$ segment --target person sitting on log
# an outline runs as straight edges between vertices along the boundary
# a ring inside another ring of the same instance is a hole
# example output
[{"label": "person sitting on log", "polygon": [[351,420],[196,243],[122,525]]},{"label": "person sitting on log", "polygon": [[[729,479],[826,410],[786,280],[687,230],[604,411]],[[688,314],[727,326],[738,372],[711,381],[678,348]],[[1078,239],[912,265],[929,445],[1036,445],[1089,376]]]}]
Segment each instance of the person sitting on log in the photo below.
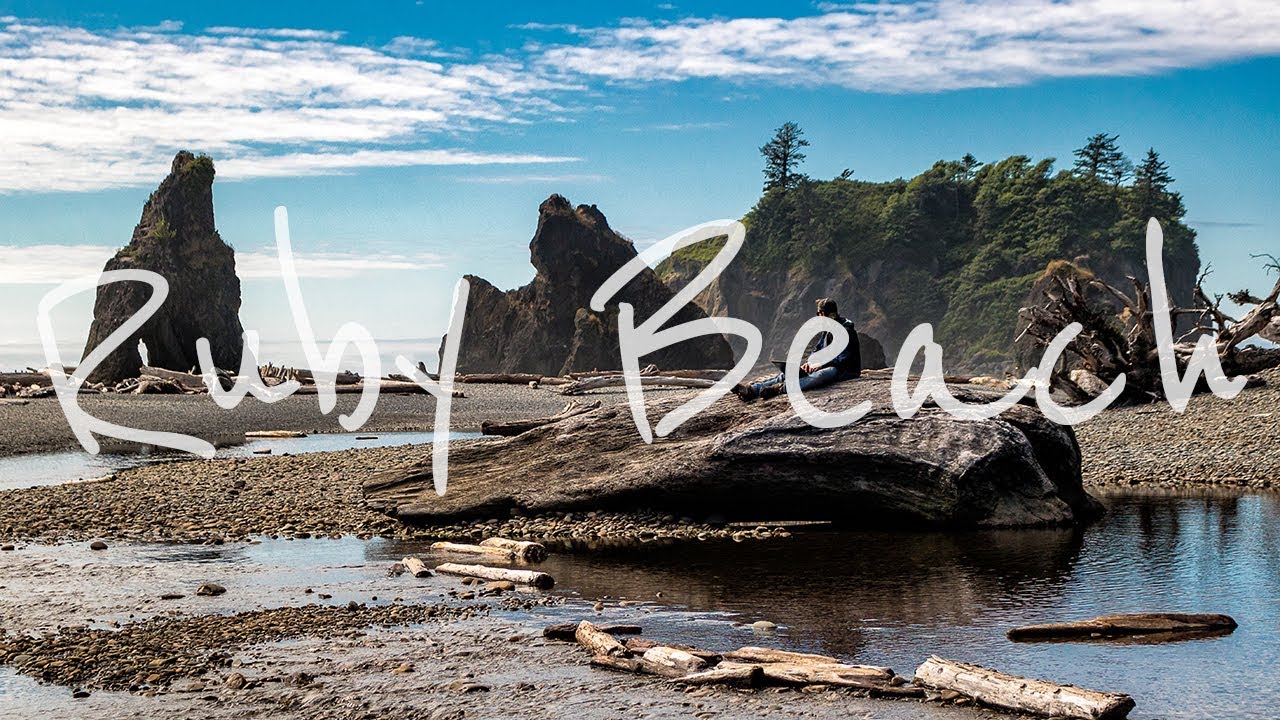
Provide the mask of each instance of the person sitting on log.
[{"label": "person sitting on log", "polygon": [[[817,315],[832,319],[842,324],[848,332],[849,340],[847,348],[834,359],[822,365],[806,363],[800,366],[799,387],[804,391],[859,377],[861,373],[860,347],[857,332],[853,321],[839,315],[837,304],[832,298],[821,298],[816,301]],[[784,372],[775,376],[759,382],[735,385],[732,392],[744,402],[750,402],[760,398],[771,398],[785,391]],[[823,332],[818,338],[814,348],[814,353],[830,345],[834,338],[831,332]]]}]

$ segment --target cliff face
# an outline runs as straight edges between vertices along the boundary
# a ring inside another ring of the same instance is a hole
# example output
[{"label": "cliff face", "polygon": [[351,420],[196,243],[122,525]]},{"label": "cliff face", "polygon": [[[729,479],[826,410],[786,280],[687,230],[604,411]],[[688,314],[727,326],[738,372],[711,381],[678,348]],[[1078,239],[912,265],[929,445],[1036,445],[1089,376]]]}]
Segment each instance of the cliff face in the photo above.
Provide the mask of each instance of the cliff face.
[{"label": "cliff face", "polygon": [[[163,305],[135,334],[111,353],[90,376],[89,381],[111,383],[137,376],[142,362],[137,341],[146,343],[149,365],[185,372],[198,364],[195,347],[197,338],[208,337],[216,366],[223,368],[239,368],[243,339],[239,318],[240,284],[235,272],[234,250],[222,241],[215,227],[212,188],[215,172],[211,159],[184,151],[175,156],[170,173],[148,199],[130,242],[105,264],[104,271],[138,269],[159,273],[169,282],[169,294]],[[128,282],[100,286],[97,290],[93,320],[85,350],[86,356],[150,298],[151,289],[142,283]]]},{"label": "cliff face", "polygon": [[[612,230],[596,206],[579,205],[576,209],[563,196],[553,195],[540,205],[537,229],[530,243],[531,262],[537,273],[527,286],[504,292],[478,276],[467,276],[471,287],[457,368],[460,373],[491,372],[526,372],[558,375],[572,371],[621,368],[617,335],[617,303],[626,301],[636,307],[637,323],[652,314],[674,295],[647,267],[622,289],[602,314],[589,310],[590,298],[608,277],[637,254],[633,245]],[[655,363],[662,369],[729,367],[733,361],[732,351],[723,337],[713,336],[681,343],[642,358],[642,364]],[[687,306],[676,314],[672,325],[706,316],[695,306]]]}]

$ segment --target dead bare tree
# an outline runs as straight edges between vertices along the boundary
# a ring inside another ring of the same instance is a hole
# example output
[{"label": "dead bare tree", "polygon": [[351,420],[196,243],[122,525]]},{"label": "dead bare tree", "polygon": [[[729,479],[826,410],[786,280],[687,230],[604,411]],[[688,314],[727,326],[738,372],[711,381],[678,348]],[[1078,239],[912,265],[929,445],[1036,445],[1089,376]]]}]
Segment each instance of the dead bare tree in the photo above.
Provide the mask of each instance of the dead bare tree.
[{"label": "dead bare tree", "polygon": [[[1052,378],[1053,387],[1081,403],[1097,396],[1123,372],[1128,379],[1120,402],[1150,402],[1164,398],[1149,283],[1130,277],[1131,295],[1068,262],[1052,263],[1037,285],[1044,300],[1020,310],[1021,335],[1032,337],[1041,349],[1070,324],[1077,321],[1084,329],[1069,345]],[[1199,337],[1205,334],[1215,337],[1215,347],[1224,371],[1230,376],[1251,374],[1280,364],[1280,350],[1241,345],[1255,336],[1273,342],[1280,341],[1280,279],[1266,296],[1258,299],[1246,290],[1224,295],[1211,295],[1203,288],[1208,269],[1198,278],[1191,307],[1171,309],[1171,321],[1177,326],[1181,317],[1191,317],[1194,325],[1174,341],[1174,353],[1179,369],[1184,369]],[[1254,305],[1237,320],[1221,309],[1224,297],[1239,305]],[[1280,261],[1270,256],[1254,256],[1269,259],[1268,269],[1280,272]]]}]

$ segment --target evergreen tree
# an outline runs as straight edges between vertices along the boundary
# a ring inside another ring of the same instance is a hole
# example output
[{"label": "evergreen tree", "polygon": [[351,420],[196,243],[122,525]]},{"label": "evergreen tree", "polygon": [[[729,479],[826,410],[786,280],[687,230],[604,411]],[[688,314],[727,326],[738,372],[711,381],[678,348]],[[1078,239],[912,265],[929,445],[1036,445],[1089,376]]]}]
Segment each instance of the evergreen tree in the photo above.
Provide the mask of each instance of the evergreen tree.
[{"label": "evergreen tree", "polygon": [[1133,171],[1133,165],[1120,150],[1117,143],[1118,135],[1110,135],[1099,133],[1089,138],[1085,146],[1074,151],[1074,155],[1077,159],[1074,167],[1076,174],[1085,177],[1098,179],[1114,187],[1118,187]]},{"label": "evergreen tree", "polygon": [[1135,179],[1132,189],[1132,198],[1134,214],[1142,220],[1152,217],[1165,221],[1182,215],[1184,211],[1180,194],[1169,191],[1169,187],[1174,181],[1167,166],[1153,148],[1149,148],[1144,161],[1135,169]]},{"label": "evergreen tree", "polygon": [[765,160],[765,166],[763,172],[765,176],[764,192],[777,188],[784,190],[791,189],[807,178],[795,170],[807,156],[799,149],[810,145],[803,137],[803,132],[796,123],[788,121],[778,128],[770,141],[759,149]]}]

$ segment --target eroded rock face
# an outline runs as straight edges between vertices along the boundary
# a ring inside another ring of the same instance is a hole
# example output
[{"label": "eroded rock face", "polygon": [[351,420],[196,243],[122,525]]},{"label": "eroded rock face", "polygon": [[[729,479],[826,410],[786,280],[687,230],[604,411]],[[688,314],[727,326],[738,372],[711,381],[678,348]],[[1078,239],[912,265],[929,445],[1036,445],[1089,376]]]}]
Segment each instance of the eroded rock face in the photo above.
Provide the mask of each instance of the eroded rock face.
[{"label": "eroded rock face", "polygon": [[[467,275],[471,288],[458,359],[457,372],[525,372],[558,375],[572,371],[621,368],[617,331],[617,303],[626,301],[635,307],[638,324],[671,299],[673,294],[649,268],[642,271],[610,303],[603,314],[590,310],[590,299],[604,281],[637,254],[633,245],[613,231],[597,207],[581,205],[575,209],[563,196],[553,195],[540,205],[537,230],[530,244],[531,261],[537,272],[530,284],[505,293],[481,278]],[[665,369],[729,368],[734,355],[725,339],[717,334],[681,343],[640,359],[643,364],[654,363]],[[675,315],[672,325],[706,316],[696,306],[688,305]]]},{"label": "eroded rock face", "polygon": [[[451,450],[447,493],[435,495],[429,461],[384,472],[364,482],[366,504],[410,523],[433,523],[480,517],[506,517],[514,508],[530,514],[553,511],[657,509],[687,516],[751,520],[822,519],[850,526],[897,524],[952,527],[998,527],[1069,524],[1093,517],[1100,507],[1082,488],[1080,454],[1072,429],[1049,422],[1036,408],[1018,405],[994,420],[962,421],[928,406],[910,419],[899,418],[890,405],[888,380],[863,378],[807,393],[818,409],[834,412],[871,399],[874,410],[852,426],[816,429],[797,417],[784,397],[744,405],[732,396],[722,398],[669,436],[647,445],[640,439],[627,405],[607,407],[501,440],[456,444]],[[690,397],[685,395],[648,402],[652,423]],[[954,396],[967,401],[990,401],[998,395],[966,386],[950,386]]]},{"label": "eroded rock face", "polygon": [[[223,368],[239,368],[243,339],[238,314],[241,302],[239,281],[235,273],[234,251],[219,237],[214,220],[212,188],[215,172],[211,159],[184,151],[175,156],[170,173],[148,199],[130,242],[105,264],[104,270],[142,269],[158,273],[169,282],[169,295],[158,311],[141,329],[116,349],[90,374],[89,381],[111,383],[138,376],[142,360],[138,350],[138,340],[146,344],[149,365],[187,372],[198,364],[195,342],[199,337],[208,337],[216,366]],[[122,282],[98,287],[93,320],[85,350],[86,356],[150,299],[151,289],[140,282]]]}]

